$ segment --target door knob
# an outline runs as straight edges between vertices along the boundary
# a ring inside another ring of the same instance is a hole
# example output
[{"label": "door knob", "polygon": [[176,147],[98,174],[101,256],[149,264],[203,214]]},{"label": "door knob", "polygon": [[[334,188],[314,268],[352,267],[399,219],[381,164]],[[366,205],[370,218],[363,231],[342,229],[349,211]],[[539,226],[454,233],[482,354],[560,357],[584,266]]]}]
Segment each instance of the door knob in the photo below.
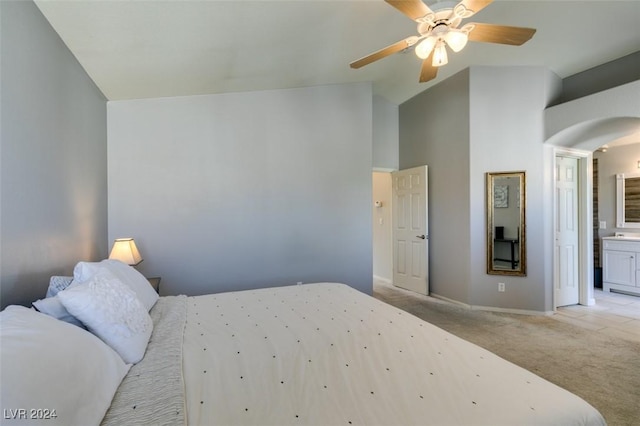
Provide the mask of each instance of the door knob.
[{"label": "door knob", "polygon": [[424,235],[417,235],[416,237],[424,240],[425,238],[426,240],[426,236]]}]

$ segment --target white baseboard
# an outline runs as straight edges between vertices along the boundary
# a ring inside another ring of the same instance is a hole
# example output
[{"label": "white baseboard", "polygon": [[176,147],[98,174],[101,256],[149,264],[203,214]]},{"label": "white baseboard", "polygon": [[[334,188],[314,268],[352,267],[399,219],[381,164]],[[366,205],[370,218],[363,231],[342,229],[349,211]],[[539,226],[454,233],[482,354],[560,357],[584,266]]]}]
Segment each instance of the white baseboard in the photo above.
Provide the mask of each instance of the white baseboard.
[{"label": "white baseboard", "polygon": [[505,308],[494,307],[475,305],[471,305],[452,299],[434,293],[430,293],[430,296],[456,305],[464,307],[471,310],[485,311],[505,313],[524,315],[532,315],[549,316],[555,313],[552,311],[538,311],[517,309]]},{"label": "white baseboard", "polygon": [[377,281],[379,281],[385,284],[392,285],[392,283],[391,279],[386,278],[375,275],[373,275],[373,279]]},{"label": "white baseboard", "polygon": [[550,316],[555,314],[553,311],[539,311],[518,309],[504,308],[493,307],[481,306],[472,306],[471,310],[487,311],[505,313],[524,315]]},{"label": "white baseboard", "polygon": [[429,296],[445,301],[452,304],[467,308],[468,309],[472,309],[472,306],[462,302],[443,296],[437,294],[430,291]]}]

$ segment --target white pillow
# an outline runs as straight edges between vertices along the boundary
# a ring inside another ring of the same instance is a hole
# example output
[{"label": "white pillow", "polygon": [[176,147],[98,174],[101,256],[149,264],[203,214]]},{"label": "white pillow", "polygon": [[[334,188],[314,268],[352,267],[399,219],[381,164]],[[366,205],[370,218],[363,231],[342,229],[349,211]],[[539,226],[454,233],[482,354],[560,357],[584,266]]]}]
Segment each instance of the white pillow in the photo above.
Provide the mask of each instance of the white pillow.
[{"label": "white pillow", "polygon": [[126,363],[137,363],[143,358],[153,327],[152,321],[147,311],[134,292],[107,269],[100,267],[89,281],[59,292],[57,296],[68,311],[86,325],[90,331],[99,337],[119,354]]},{"label": "white pillow", "polygon": [[68,287],[72,283],[73,277],[63,276],[51,276],[50,281],[47,292],[45,297],[47,298],[55,296],[58,292],[63,290]]},{"label": "white pillow", "polygon": [[64,321],[79,327],[85,328],[85,326],[76,318],[68,312],[57,296],[38,300],[32,303],[37,310],[42,313],[53,317],[59,320]]},{"label": "white pillow", "polygon": [[134,268],[118,260],[112,259],[107,259],[100,262],[79,262],[74,269],[74,280],[81,282],[89,281],[92,276],[95,275],[100,267],[105,267],[117,277],[120,281],[128,286],[135,292],[137,296],[148,311],[151,309],[158,299],[159,295],[153,288],[145,277]]},{"label": "white pillow", "polygon": [[[1,400],[3,409],[26,409],[27,420],[33,414],[49,418],[31,421],[49,425],[74,425],[99,424],[105,414],[120,383],[131,366],[124,363],[118,354],[89,332],[21,306],[10,306],[0,313],[0,358],[2,362]],[[43,409],[35,413],[30,409]]]}]

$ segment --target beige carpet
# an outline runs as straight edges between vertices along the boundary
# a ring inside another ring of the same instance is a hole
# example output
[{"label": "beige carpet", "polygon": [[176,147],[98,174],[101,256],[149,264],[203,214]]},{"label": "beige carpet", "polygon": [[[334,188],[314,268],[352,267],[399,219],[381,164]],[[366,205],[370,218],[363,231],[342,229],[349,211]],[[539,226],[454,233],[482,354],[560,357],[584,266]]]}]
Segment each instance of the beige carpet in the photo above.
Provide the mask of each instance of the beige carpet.
[{"label": "beige carpet", "polygon": [[374,283],[374,297],[404,310],[456,335],[487,349],[508,360],[580,396],[600,411],[610,426],[640,425],[640,343],[608,336],[555,320],[549,317],[508,314],[472,310],[433,298],[423,296],[389,286]]}]

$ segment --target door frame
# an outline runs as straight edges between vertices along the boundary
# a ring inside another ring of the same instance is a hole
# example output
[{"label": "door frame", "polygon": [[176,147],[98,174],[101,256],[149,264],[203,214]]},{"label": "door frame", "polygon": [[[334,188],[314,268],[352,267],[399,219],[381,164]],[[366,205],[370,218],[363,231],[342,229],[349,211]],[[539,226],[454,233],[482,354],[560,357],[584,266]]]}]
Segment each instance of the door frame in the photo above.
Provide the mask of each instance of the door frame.
[{"label": "door frame", "polygon": [[[579,230],[578,234],[579,264],[579,304],[590,306],[595,304],[593,270],[593,231],[592,227],[593,217],[593,168],[592,164],[593,158],[592,152],[570,148],[555,147],[553,154],[553,195],[557,190],[557,166],[557,157],[562,156],[576,158],[578,162],[578,212]],[[555,234],[557,227],[557,214],[558,208],[555,195],[553,201],[553,241],[555,241]],[[555,274],[553,274],[553,290],[551,294],[554,312],[557,309],[557,302],[555,292],[557,285]],[[553,269],[555,270],[556,257],[552,255]]]},{"label": "door frame", "polygon": [[[374,167],[372,171],[372,178],[377,173],[386,175],[386,179],[388,179],[388,191],[379,199],[372,199],[373,210],[372,223],[372,251],[375,251],[376,247],[383,251],[387,254],[385,262],[389,262],[382,266],[383,271],[389,272],[388,277],[377,275],[373,272],[373,279],[392,285],[393,273],[393,257],[392,224],[392,203],[393,199],[392,190],[392,173],[398,169],[382,168]],[[379,226],[386,228],[382,233],[388,235],[388,240],[380,242],[383,244],[376,244],[376,231]],[[376,223],[377,210],[386,210],[386,213],[379,213],[378,218],[386,219],[387,223]],[[375,266],[376,260],[381,261],[373,255],[373,269],[376,270]],[[381,203],[380,208],[374,203],[379,200]]]},{"label": "door frame", "polygon": [[[430,296],[430,283],[429,276],[430,272],[429,257],[429,210],[428,165],[422,165],[405,169],[401,169],[391,172],[392,185],[391,186],[391,209],[392,213],[391,215],[392,227],[391,231],[392,247],[392,286],[401,288],[421,294],[426,296]],[[414,171],[419,169],[424,175],[424,199],[422,199],[424,216],[424,233],[421,237],[423,241],[424,252],[421,257],[424,262],[424,283],[425,287],[423,291],[415,290],[400,286],[396,284],[396,271],[398,251],[396,241],[397,234],[396,232],[397,208],[396,198],[397,184],[397,173]]]}]

